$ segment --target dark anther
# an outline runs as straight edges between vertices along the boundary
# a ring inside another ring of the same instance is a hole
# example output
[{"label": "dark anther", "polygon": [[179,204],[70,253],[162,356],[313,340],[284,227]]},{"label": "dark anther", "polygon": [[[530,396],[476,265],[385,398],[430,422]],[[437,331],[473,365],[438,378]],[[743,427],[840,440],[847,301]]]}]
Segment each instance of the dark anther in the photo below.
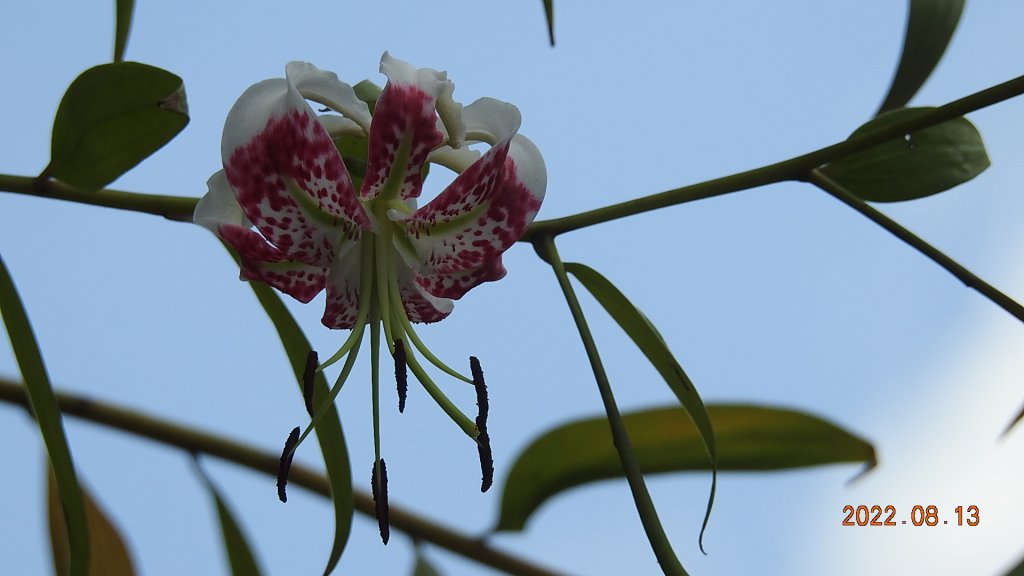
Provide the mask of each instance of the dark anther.
[{"label": "dark anther", "polygon": [[312,418],[314,414],[313,404],[315,373],[318,363],[318,356],[316,350],[311,350],[308,354],[302,379],[303,391],[303,397],[308,414]]},{"label": "dark anther", "polygon": [[470,362],[472,377],[477,396],[478,414],[475,421],[479,434],[476,439],[482,474],[481,492],[486,492],[493,483],[494,467],[489,435],[487,429],[487,419],[489,408],[487,390],[479,360],[471,355]]},{"label": "dark anther", "polygon": [[408,383],[407,382],[407,367],[406,360],[407,360],[404,340],[400,339],[395,339],[394,344],[395,375],[397,386],[397,390],[399,402],[398,407],[400,413],[404,412],[407,394]]},{"label": "dark anther", "polygon": [[390,529],[389,522],[389,512],[387,486],[387,474],[385,462],[382,457],[378,462],[374,464],[371,474],[371,490],[375,506],[375,515],[378,522],[379,531],[383,542],[386,546],[389,540]]},{"label": "dark anther", "polygon": [[290,433],[287,439],[280,459],[277,480],[277,489],[279,499],[283,502],[287,502],[286,488],[287,480],[294,454],[293,450],[298,440],[300,431],[300,427],[295,427]]}]

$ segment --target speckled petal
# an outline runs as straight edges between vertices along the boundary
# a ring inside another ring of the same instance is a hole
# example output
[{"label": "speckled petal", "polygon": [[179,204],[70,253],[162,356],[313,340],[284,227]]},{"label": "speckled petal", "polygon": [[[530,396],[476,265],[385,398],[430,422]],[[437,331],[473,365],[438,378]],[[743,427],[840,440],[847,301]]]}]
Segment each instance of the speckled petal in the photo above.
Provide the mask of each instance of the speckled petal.
[{"label": "speckled petal", "polygon": [[502,253],[520,238],[539,210],[546,187],[546,171],[543,160],[535,146],[527,138],[517,135],[510,140],[500,142],[466,170],[434,200],[418,210],[405,221],[406,230],[421,264],[418,270],[423,276],[444,275],[476,269]]},{"label": "speckled petal", "polygon": [[453,299],[458,299],[471,289],[484,282],[500,280],[506,275],[506,270],[502,263],[500,254],[488,260],[478,267],[463,271],[446,274],[434,274],[417,278],[417,282],[428,292],[437,297]]},{"label": "speckled petal", "polygon": [[437,128],[436,100],[451,84],[443,73],[427,69],[418,69],[385,53],[382,58],[380,69],[389,79],[376,104],[370,131],[366,174],[359,196],[364,200],[371,200],[381,194],[405,200],[418,197],[422,188],[422,168],[430,152],[442,142],[444,135]]},{"label": "speckled petal", "polygon": [[399,290],[407,316],[412,323],[430,323],[439,321],[447,317],[452,311],[454,307],[452,300],[434,295],[426,291],[420,284],[419,279],[413,271],[398,260],[396,261]]},{"label": "speckled petal", "polygon": [[288,79],[305,98],[325,105],[355,122],[366,132],[370,130],[371,116],[367,104],[358,98],[350,85],[341,81],[335,73],[321,70],[311,63],[297,61],[286,64],[286,75]]},{"label": "speckled petal", "polygon": [[326,282],[327,294],[325,312],[322,318],[322,322],[326,327],[334,329],[348,329],[353,327],[358,314],[360,291],[361,255],[358,245],[353,245],[333,263],[328,273]]},{"label": "speckled petal", "polygon": [[198,202],[193,215],[193,221],[215,233],[221,224],[230,224],[247,228],[251,227],[251,223],[244,214],[235,197],[234,192],[227,181],[224,171],[220,170],[212,175],[207,181],[208,191]]},{"label": "speckled petal", "polygon": [[268,241],[284,252],[289,259],[323,267],[328,265],[344,240],[358,238],[360,228],[369,227],[369,219],[357,200],[347,171],[331,139],[299,92],[285,80],[266,80],[249,88],[230,111],[224,129],[222,152],[226,176],[244,213]]},{"label": "speckled petal", "polygon": [[266,242],[264,238],[251,229],[230,224],[221,224],[217,230],[218,235],[238,252],[241,262],[240,279],[263,282],[305,303],[309,302],[324,288],[325,270],[320,267],[292,260],[281,250]]}]

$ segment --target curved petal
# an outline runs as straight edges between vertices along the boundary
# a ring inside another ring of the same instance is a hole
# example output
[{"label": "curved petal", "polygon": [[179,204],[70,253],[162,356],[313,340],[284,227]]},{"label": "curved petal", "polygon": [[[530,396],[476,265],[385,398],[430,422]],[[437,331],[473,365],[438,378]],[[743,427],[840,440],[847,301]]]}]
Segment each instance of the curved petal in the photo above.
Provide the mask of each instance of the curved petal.
[{"label": "curved petal", "polygon": [[497,255],[479,266],[468,270],[446,274],[436,274],[418,277],[417,281],[427,292],[438,297],[453,299],[458,299],[471,289],[484,282],[500,280],[506,275],[506,270],[501,261],[501,256]]},{"label": "curved petal", "polygon": [[521,114],[516,106],[496,99],[484,97],[475,101],[464,108],[462,116],[465,123],[466,140],[485,142],[493,146],[515,134],[521,125]]},{"label": "curved petal", "polygon": [[443,73],[428,69],[418,69],[405,62],[392,58],[386,51],[382,58],[380,69],[389,79],[376,104],[370,131],[366,174],[360,193],[360,199],[370,200],[384,193],[389,198],[395,197],[405,200],[418,197],[422,187],[422,169],[429,153],[442,142],[444,135],[437,129],[436,100],[451,84]]},{"label": "curved petal", "polygon": [[247,228],[230,224],[221,224],[217,230],[218,235],[238,252],[241,263],[240,279],[259,281],[270,285],[304,303],[310,302],[324,287],[325,270],[320,267],[292,260],[281,250],[268,243],[262,236]]},{"label": "curved petal", "polygon": [[455,149],[461,148],[465,140],[466,128],[462,115],[463,111],[463,105],[453,100],[454,84],[449,81],[437,99],[436,108],[441,121],[441,126],[446,134],[445,139],[448,145]]},{"label": "curved petal", "polygon": [[250,228],[251,224],[239,205],[222,169],[212,175],[207,181],[208,191],[197,203],[193,216],[193,222],[216,233],[220,224],[229,224],[246,228]]},{"label": "curved petal", "polygon": [[324,267],[331,262],[341,241],[358,237],[360,227],[369,227],[369,219],[356,198],[350,177],[333,142],[297,89],[284,80],[276,79],[261,82],[249,88],[229,112],[222,141],[222,154],[226,176],[244,213],[264,236],[291,259]]},{"label": "curved petal", "polygon": [[405,311],[410,321],[416,323],[430,323],[439,321],[447,317],[453,311],[454,303],[449,299],[435,296],[424,289],[420,284],[417,275],[400,260],[396,260],[398,287]]},{"label": "curved petal", "polygon": [[365,133],[361,127],[355,122],[343,116],[332,114],[320,114],[317,119],[332,138],[337,138],[343,136],[354,136],[365,137]]},{"label": "curved petal", "polygon": [[435,149],[428,157],[428,161],[445,167],[458,174],[463,172],[481,157],[481,152],[465,147],[454,149],[446,145]]},{"label": "curved petal", "polygon": [[326,327],[334,329],[348,329],[353,327],[358,314],[360,291],[361,251],[353,245],[333,263],[328,272],[326,281],[327,295],[325,311],[321,321]]},{"label": "curved petal", "polygon": [[325,105],[349,118],[363,129],[364,133],[368,133],[371,122],[371,116],[367,104],[358,98],[350,85],[341,81],[335,73],[321,70],[314,65],[306,62],[293,61],[286,65],[286,75],[289,81],[296,87],[303,97]]},{"label": "curved petal", "polygon": [[424,275],[446,275],[478,268],[502,253],[521,237],[539,210],[546,188],[546,168],[537,148],[527,138],[517,135],[492,148],[478,161],[471,166],[434,200],[421,208],[405,221],[406,231],[421,264],[419,272]]}]

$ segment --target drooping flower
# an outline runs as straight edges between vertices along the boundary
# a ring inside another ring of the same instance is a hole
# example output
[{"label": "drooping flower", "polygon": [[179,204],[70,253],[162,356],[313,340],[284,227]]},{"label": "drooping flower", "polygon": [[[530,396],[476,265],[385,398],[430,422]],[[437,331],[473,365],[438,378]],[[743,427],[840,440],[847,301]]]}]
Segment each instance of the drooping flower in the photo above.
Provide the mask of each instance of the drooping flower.
[{"label": "drooping flower", "polygon": [[[240,254],[243,279],[262,281],[306,303],[326,287],[327,300],[323,323],[330,328],[352,328],[357,322],[365,277],[373,277],[371,301],[383,316],[398,313],[389,292],[396,290],[406,318],[412,322],[435,322],[452,312],[453,301],[481,283],[502,278],[505,274],[500,255],[519,239],[538,211],[546,186],[546,169],[536,146],[517,133],[521,118],[515,106],[485,97],[465,107],[452,100],[454,86],[443,72],[414,67],[385,53],[379,69],[389,78],[372,112],[349,85],[307,63],[293,62],[286,66],[286,78],[258,82],[244,93],[227,116],[222,144],[223,169],[208,180],[209,191],[196,208],[195,221],[211,229]],[[460,172],[453,182],[433,200],[417,208],[426,163],[434,162]],[[349,163],[364,166],[347,166],[338,147],[341,142],[366,146],[363,158],[353,153]],[[318,116],[305,100],[310,99],[340,114]],[[475,141],[491,145],[482,155],[466,147]]]},{"label": "drooping flower", "polygon": [[[439,390],[416,359],[415,350],[444,372],[477,387],[478,396],[486,391],[477,359],[472,358],[473,378],[466,378],[437,359],[416,335],[411,323],[437,322],[452,313],[453,301],[481,283],[500,279],[506,274],[500,255],[523,235],[540,207],[546,189],[546,168],[538,149],[518,132],[521,120],[518,108],[498,100],[484,97],[464,107],[453,99],[454,86],[444,72],[416,68],[385,53],[379,67],[388,80],[384,88],[358,91],[332,74],[300,61],[286,65],[286,78],[261,81],[244,92],[227,116],[222,141],[223,169],[212,176],[194,214],[195,222],[210,229],[238,253],[243,280],[263,282],[307,303],[326,288],[326,308],[321,322],[329,328],[353,330],[336,354],[317,369],[348,356],[331,396],[332,400],[351,370],[365,327],[370,327],[373,395],[378,393],[380,332],[395,359],[402,407],[406,364],[432,397],[479,446],[484,490],[490,485],[490,449],[487,444],[485,396],[476,421],[470,420]],[[436,198],[419,207],[418,200],[430,163],[446,167],[459,174]],[[290,435],[281,468],[323,414],[307,403],[313,420],[299,439]],[[374,489],[387,482],[379,445],[375,443]],[[476,143],[490,145],[482,154],[469,146]],[[327,107],[319,115],[307,101]],[[382,520],[382,538],[386,541],[386,520]]]}]

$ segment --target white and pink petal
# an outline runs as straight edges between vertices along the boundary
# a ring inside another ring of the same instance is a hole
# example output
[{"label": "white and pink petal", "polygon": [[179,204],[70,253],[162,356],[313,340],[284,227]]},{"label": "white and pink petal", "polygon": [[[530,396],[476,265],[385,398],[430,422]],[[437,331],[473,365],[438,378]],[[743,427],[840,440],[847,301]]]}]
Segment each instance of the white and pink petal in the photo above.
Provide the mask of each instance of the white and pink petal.
[{"label": "white and pink petal", "polygon": [[499,280],[506,276],[506,270],[502,263],[500,255],[485,261],[478,267],[466,270],[444,274],[435,274],[417,277],[418,284],[431,294],[439,298],[459,299],[467,292],[482,283]]},{"label": "white and pink petal", "polygon": [[267,243],[262,236],[250,229],[230,224],[221,224],[216,232],[223,240],[235,249],[239,256],[241,264],[240,276],[243,280],[263,282],[293,297],[301,302],[306,303],[313,299],[324,288],[325,270],[321,267],[292,260],[281,250]]},{"label": "white and pink petal", "polygon": [[381,61],[381,72],[386,74],[389,80],[376,103],[370,129],[366,175],[359,196],[364,201],[372,200],[382,193],[404,200],[418,197],[422,188],[422,169],[430,152],[443,142],[444,135],[437,127],[436,101],[450,83],[443,73],[428,69],[418,69],[385,53]]},{"label": "white and pink petal", "polygon": [[361,282],[361,252],[357,244],[350,247],[336,259],[328,271],[326,282],[327,293],[325,311],[321,321],[325,327],[335,329],[348,329],[353,327],[358,316]]},{"label": "white and pink petal", "polygon": [[405,312],[410,321],[416,323],[430,323],[442,320],[452,312],[454,304],[450,299],[436,296],[427,291],[419,282],[418,274],[396,259],[398,288]]},{"label": "white and pink petal", "polygon": [[291,259],[322,266],[329,265],[340,242],[358,237],[359,229],[369,227],[369,219],[356,198],[349,175],[331,139],[299,92],[285,80],[267,80],[250,87],[229,112],[222,142],[222,154],[226,176],[245,215],[269,241],[288,255]]},{"label": "white and pink petal", "polygon": [[541,204],[546,186],[546,168],[534,144],[524,137],[518,135],[497,144],[461,174],[437,197],[405,220],[405,228],[420,263],[419,272],[425,275],[439,274],[444,275],[478,268],[506,250],[520,238],[534,218]]},{"label": "white and pink petal", "polygon": [[229,224],[249,228],[251,224],[236,200],[234,192],[227,180],[223,169],[213,174],[207,181],[208,191],[197,203],[193,216],[193,222],[215,233],[221,224]]}]

